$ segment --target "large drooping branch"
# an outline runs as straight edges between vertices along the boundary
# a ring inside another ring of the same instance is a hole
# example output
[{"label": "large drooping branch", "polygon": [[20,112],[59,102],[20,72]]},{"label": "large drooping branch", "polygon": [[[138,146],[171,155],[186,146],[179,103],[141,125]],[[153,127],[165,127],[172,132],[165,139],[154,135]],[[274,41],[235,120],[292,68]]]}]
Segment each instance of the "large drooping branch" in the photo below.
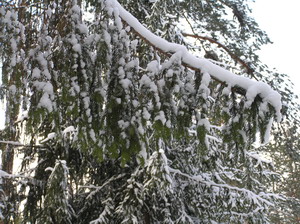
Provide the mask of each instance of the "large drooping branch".
[{"label": "large drooping branch", "polygon": [[263,101],[265,101],[272,105],[276,111],[277,120],[281,120],[281,111],[280,113],[282,107],[280,94],[271,88],[268,84],[237,75],[215,64],[204,58],[199,58],[189,53],[186,47],[178,44],[168,42],[168,41],[154,34],[146,28],[131,14],[121,6],[117,0],[107,0],[107,6],[113,9],[115,13],[116,19],[121,20],[118,22],[122,23],[122,21],[129,25],[134,31],[135,33],[152,46],[159,50],[161,52],[169,56],[175,54],[181,57],[183,65],[184,65],[194,70],[201,70],[202,73],[206,73],[210,74],[212,78],[220,82],[224,82],[231,87],[236,87],[243,90],[247,99],[247,103],[246,104],[250,106],[254,100],[257,96],[261,97]]}]

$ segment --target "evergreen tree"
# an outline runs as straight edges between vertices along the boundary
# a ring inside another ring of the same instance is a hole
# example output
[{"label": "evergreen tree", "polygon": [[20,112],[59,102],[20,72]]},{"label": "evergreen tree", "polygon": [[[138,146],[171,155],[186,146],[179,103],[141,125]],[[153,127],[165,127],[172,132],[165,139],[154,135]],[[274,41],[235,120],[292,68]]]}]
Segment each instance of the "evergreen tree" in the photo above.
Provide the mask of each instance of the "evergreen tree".
[{"label": "evergreen tree", "polygon": [[265,146],[265,151],[269,152],[274,163],[277,172],[281,174],[280,178],[273,183],[273,188],[275,192],[286,195],[286,199],[277,206],[272,209],[271,215],[271,219],[272,223],[299,223],[300,219],[299,213],[300,205],[300,195],[298,183],[299,179],[299,137],[297,123],[290,126],[284,125],[286,126],[281,127],[285,137],[283,140],[273,141],[267,146]]},{"label": "evergreen tree", "polygon": [[[279,94],[271,89],[269,85],[254,80],[267,80],[264,72],[268,70],[258,59],[255,51],[271,41],[250,16],[246,1],[238,0],[207,1],[157,0],[118,1],[112,0],[81,0],[15,1],[0,2],[0,52],[2,65],[2,78],[1,95],[6,101],[6,121],[1,136],[5,141],[2,158],[4,171],[11,174],[14,164],[21,162],[19,174],[5,176],[1,191],[5,197],[0,208],[4,223],[11,223],[19,219],[23,223],[247,223],[269,223],[267,211],[277,196],[271,192],[269,183],[274,177],[271,164],[260,157],[257,149],[252,146],[255,141],[267,142],[273,119],[280,120],[281,103]],[[191,55],[189,51],[207,58],[202,60]],[[193,44],[189,37],[194,37],[197,42]],[[14,159],[18,155],[24,157],[20,160]],[[282,76],[278,75],[277,79],[280,84]],[[183,27],[179,24],[186,24],[189,28]],[[275,82],[274,87],[281,91]]]}]

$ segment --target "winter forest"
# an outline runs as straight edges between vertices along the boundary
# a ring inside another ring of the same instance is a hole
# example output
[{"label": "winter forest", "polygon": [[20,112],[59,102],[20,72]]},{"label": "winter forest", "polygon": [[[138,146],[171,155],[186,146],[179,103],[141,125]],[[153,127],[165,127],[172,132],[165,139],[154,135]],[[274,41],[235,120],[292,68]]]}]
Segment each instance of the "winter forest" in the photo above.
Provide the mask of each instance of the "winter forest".
[{"label": "winter forest", "polygon": [[289,76],[270,68],[259,59],[258,51],[262,45],[268,44],[272,41],[251,16],[250,0],[14,0],[0,0],[0,103],[4,110],[4,126],[0,130],[0,223],[101,224],[203,223],[218,224],[300,223],[300,170],[299,109]]}]

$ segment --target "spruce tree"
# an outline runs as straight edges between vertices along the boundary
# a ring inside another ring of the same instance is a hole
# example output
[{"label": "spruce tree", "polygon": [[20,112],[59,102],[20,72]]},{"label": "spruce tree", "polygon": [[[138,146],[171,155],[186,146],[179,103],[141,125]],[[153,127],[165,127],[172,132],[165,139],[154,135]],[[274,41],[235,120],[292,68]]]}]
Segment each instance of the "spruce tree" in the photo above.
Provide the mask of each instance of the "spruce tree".
[{"label": "spruce tree", "polygon": [[[268,210],[278,196],[270,191],[270,182],[274,177],[271,163],[261,158],[253,143],[259,141],[266,143],[274,119],[280,122],[281,96],[268,85],[255,80],[267,80],[263,72],[268,69],[258,60],[256,51],[270,40],[249,15],[249,9],[246,1],[236,0],[213,1],[151,0],[120,1],[112,0],[49,0],[45,1],[5,1],[0,4],[0,51],[2,67],[1,97],[6,101],[6,112],[5,128],[1,133],[2,160],[3,170],[10,174],[2,176],[0,213],[4,223],[14,223],[17,219],[24,223],[244,223],[269,223]],[[14,167],[18,167],[18,173],[12,173]]]}]

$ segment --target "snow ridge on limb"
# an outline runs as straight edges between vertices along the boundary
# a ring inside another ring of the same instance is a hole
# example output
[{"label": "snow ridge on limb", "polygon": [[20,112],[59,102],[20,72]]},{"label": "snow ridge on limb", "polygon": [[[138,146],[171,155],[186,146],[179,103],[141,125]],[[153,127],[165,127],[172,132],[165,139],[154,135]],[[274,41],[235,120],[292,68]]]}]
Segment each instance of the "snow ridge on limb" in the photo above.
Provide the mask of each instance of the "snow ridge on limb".
[{"label": "snow ridge on limb", "polygon": [[135,32],[152,45],[158,49],[166,53],[172,54],[177,53],[181,55],[182,59],[182,63],[193,69],[198,70],[209,73],[213,78],[221,82],[224,82],[230,86],[235,87],[239,87],[245,90],[247,101],[246,106],[250,106],[254,100],[256,96],[260,96],[264,102],[266,102],[273,106],[276,112],[277,121],[281,121],[281,110],[282,106],[281,99],[281,95],[276,91],[271,88],[268,84],[245,77],[239,76],[215,64],[204,58],[199,58],[189,53],[186,47],[175,43],[171,43],[164,39],[154,34],[142,25],[133,15],[123,8],[117,0],[108,0],[108,5],[118,11],[120,18],[130,26]]}]

